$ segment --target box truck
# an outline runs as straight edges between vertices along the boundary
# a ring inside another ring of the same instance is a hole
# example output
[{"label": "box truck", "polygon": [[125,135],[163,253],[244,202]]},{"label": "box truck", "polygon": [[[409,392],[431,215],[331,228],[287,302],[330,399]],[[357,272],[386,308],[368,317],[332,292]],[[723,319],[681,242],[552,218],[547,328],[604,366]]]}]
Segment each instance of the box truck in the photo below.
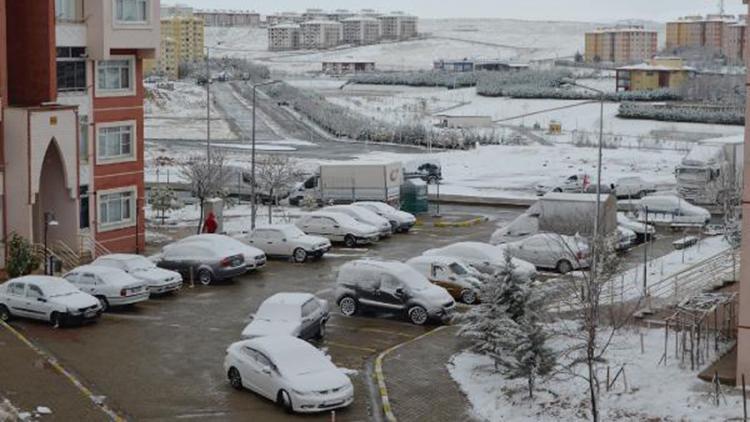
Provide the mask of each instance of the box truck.
[{"label": "box truck", "polygon": [[318,171],[304,182],[298,185],[290,196],[290,204],[299,205],[305,198],[310,197],[322,204],[337,203],[349,203],[357,201],[378,201],[398,205],[400,198],[400,188],[403,182],[403,165],[399,162],[391,163],[376,163],[321,165]]},{"label": "box truck", "polygon": [[678,195],[693,204],[710,205],[719,205],[723,203],[725,198],[742,185],[744,154],[744,135],[706,140],[697,143],[682,160],[675,170]]}]

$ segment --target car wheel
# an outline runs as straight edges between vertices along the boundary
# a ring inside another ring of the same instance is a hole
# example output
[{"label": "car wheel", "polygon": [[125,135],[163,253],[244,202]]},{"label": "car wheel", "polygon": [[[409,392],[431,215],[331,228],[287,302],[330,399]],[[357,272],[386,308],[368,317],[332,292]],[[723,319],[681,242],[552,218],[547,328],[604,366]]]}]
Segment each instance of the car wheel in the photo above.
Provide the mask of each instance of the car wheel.
[{"label": "car wheel", "polygon": [[346,296],[339,301],[339,307],[342,314],[346,316],[350,317],[356,314],[358,306],[357,301],[352,297]]},{"label": "car wheel", "polygon": [[210,271],[206,269],[203,269],[198,272],[198,280],[201,284],[206,286],[211,284],[213,277]]},{"label": "car wheel", "polygon": [[326,328],[326,324],[325,323],[321,323],[315,336],[316,339],[321,340],[325,337]]},{"label": "car wheel", "polygon": [[560,188],[554,188],[552,192],[558,193],[562,193],[564,191]]},{"label": "car wheel", "polygon": [[54,329],[55,328],[61,328],[63,324],[62,322],[62,318],[61,314],[57,312],[53,312],[50,316],[50,322]]},{"label": "car wheel", "polygon": [[558,262],[556,267],[557,271],[561,274],[566,274],[572,271],[574,269],[573,268],[570,262],[566,260],[562,260]]},{"label": "car wheel", "polygon": [[472,304],[476,303],[477,299],[477,295],[475,291],[471,289],[466,289],[461,292],[460,298],[463,303],[471,305]]},{"label": "car wheel", "polygon": [[0,305],[0,321],[4,322],[8,322],[11,318],[12,316],[10,312],[6,306],[2,305]]},{"label": "car wheel", "polygon": [[107,300],[104,296],[96,296],[96,297],[100,304],[101,308],[101,312],[105,312],[108,310],[109,306],[109,304]]},{"label": "car wheel", "polygon": [[298,248],[294,250],[293,254],[293,258],[296,263],[304,263],[307,259],[307,252],[302,248]]},{"label": "car wheel", "polygon": [[278,392],[277,403],[288,413],[293,413],[293,407],[291,398],[285,390],[282,390]]},{"label": "car wheel", "polygon": [[426,309],[421,306],[415,306],[408,310],[408,315],[411,322],[416,325],[424,325],[428,319],[428,315]]},{"label": "car wheel", "polygon": [[243,389],[242,380],[241,376],[239,372],[235,367],[231,367],[228,372],[228,377],[230,384],[233,388],[237,390],[241,390]]},{"label": "car wheel", "polygon": [[356,238],[354,236],[350,235],[346,235],[345,239],[344,240],[344,244],[349,248],[353,248],[357,246]]}]

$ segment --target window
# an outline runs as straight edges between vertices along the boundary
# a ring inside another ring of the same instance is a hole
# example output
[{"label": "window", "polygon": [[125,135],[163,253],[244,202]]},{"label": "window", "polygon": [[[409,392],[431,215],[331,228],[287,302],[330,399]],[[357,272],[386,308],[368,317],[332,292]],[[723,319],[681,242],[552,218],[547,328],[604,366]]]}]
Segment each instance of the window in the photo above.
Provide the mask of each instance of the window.
[{"label": "window", "polygon": [[148,15],[147,13],[148,9],[148,0],[115,0],[115,13],[117,22],[134,23],[142,23],[147,21]]},{"label": "window", "polygon": [[311,299],[304,303],[301,309],[301,313],[303,318],[305,318],[311,315],[317,311],[319,307],[319,302],[315,299]]},{"label": "window", "polygon": [[89,159],[89,135],[88,137],[89,129],[89,125],[88,116],[81,114],[79,122],[79,158],[82,163],[87,163]]},{"label": "window", "polygon": [[97,284],[96,277],[92,274],[91,274],[86,273],[82,274],[79,280],[79,284],[88,286],[92,286],[96,284]]},{"label": "window", "polygon": [[86,82],[86,47],[57,47],[57,75],[58,91],[62,92],[85,91],[87,87]]},{"label": "window", "polygon": [[97,62],[97,89],[104,91],[118,91],[131,92],[133,89],[132,74],[134,67],[132,59],[115,59],[113,60],[101,61]]},{"label": "window", "polygon": [[104,226],[125,225],[134,223],[135,199],[135,194],[132,190],[124,192],[105,194],[100,195],[99,208],[99,218],[100,224]]},{"label": "window", "polygon": [[55,0],[55,8],[56,18],[60,20],[67,21],[74,21],[79,19],[77,12],[76,7],[77,0]]},{"label": "window", "polygon": [[80,210],[79,217],[80,215],[79,228],[82,229],[86,229],[90,227],[90,212],[89,208],[90,204],[89,188],[87,184],[79,187],[80,206]]},{"label": "window", "polygon": [[23,296],[24,294],[25,288],[25,284],[21,283],[11,283],[8,288],[8,293],[15,296]]},{"label": "window", "polygon": [[134,125],[123,125],[121,126],[102,127],[98,129],[97,144],[97,157],[98,161],[121,161],[124,159],[134,159],[135,157],[133,145]]},{"label": "window", "polygon": [[44,296],[41,290],[38,286],[33,285],[29,285],[26,294],[26,296],[33,299],[40,298],[44,297]]}]

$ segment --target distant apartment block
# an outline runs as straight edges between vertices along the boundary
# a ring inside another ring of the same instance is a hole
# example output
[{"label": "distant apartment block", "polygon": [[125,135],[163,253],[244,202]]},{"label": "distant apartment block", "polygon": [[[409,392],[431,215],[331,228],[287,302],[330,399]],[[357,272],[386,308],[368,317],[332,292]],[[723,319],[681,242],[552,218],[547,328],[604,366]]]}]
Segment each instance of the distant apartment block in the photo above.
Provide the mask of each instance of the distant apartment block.
[{"label": "distant apartment block", "polygon": [[301,30],[300,25],[291,23],[281,23],[268,28],[269,50],[274,51],[296,50],[300,48]]},{"label": "distant apartment block", "polygon": [[259,27],[261,21],[260,14],[253,11],[231,10],[196,10],[194,13],[195,16],[202,19],[205,26],[214,27]]},{"label": "distant apartment block", "polygon": [[327,20],[341,22],[349,18],[355,17],[357,14],[346,9],[338,9],[334,11],[327,13]]},{"label": "distant apartment block", "polygon": [[393,40],[397,40],[413,38],[418,35],[418,18],[415,16],[407,15],[401,12],[392,12],[391,14],[378,16],[381,24],[381,35],[383,39]]},{"label": "distant apartment block", "polygon": [[676,57],[655,57],[647,63],[620,67],[616,69],[616,83],[617,91],[647,91],[667,88],[672,89],[678,88],[690,78],[696,71],[695,69],[684,65],[683,59]]},{"label": "distant apartment block", "polygon": [[373,72],[375,71],[375,62],[371,61],[343,60],[338,61],[324,61],[322,64],[322,69],[323,73],[338,75],[347,74],[351,74]]},{"label": "distant apartment block", "polygon": [[706,48],[723,54],[731,61],[738,62],[742,60],[745,54],[745,40],[746,16],[736,17],[732,15],[708,15],[704,17],[699,15],[697,16],[687,16],[667,23],[666,42],[666,48],[672,50],[688,48]]},{"label": "distant apartment block", "polygon": [[178,14],[173,16],[161,19],[161,32],[160,57],[158,61],[148,60],[144,63],[145,74],[157,73],[165,76],[170,79],[174,80],[179,78],[179,68],[182,64],[199,62],[204,59],[204,20],[198,16],[182,14]]},{"label": "distant apartment block", "polygon": [[375,17],[357,16],[345,19],[341,21],[343,29],[343,42],[349,44],[357,44],[361,45],[366,44],[373,44],[379,42],[381,35],[381,28],[380,21]]},{"label": "distant apartment block", "polygon": [[313,20],[304,22],[300,25],[301,29],[301,40],[302,48],[311,49],[322,49],[331,48],[341,44],[342,36],[342,24],[338,22],[322,20]]},{"label": "distant apartment block", "polygon": [[586,62],[608,62],[620,64],[638,62],[648,60],[657,53],[658,45],[658,36],[656,31],[647,30],[642,26],[620,26],[616,27],[601,28],[585,34],[585,52],[584,57]]}]

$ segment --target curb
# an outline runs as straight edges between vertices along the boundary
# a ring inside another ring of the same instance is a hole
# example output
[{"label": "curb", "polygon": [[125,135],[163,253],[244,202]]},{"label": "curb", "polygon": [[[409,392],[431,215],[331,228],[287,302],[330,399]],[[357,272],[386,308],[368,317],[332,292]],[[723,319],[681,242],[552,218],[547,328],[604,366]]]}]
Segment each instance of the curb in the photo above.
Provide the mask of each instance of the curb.
[{"label": "curb", "polygon": [[489,220],[485,217],[479,217],[464,221],[454,222],[440,222],[434,223],[434,227],[443,228],[464,228],[469,227],[480,224]]},{"label": "curb", "polygon": [[67,370],[53,357],[41,349],[4,321],[0,321],[0,326],[6,329],[15,337],[43,358],[53,368],[70,382],[97,407],[99,407],[112,421],[119,422],[124,422],[125,420],[95,396],[93,392],[85,386],[80,380]]},{"label": "curb", "polygon": [[377,379],[378,387],[379,392],[385,417],[388,422],[398,422],[392,409],[382,368],[382,362],[385,357],[392,352],[401,348],[409,344],[420,340],[449,327],[448,325],[442,325],[440,327],[402,343],[396,345],[384,351],[378,355],[375,361],[374,371]]}]

